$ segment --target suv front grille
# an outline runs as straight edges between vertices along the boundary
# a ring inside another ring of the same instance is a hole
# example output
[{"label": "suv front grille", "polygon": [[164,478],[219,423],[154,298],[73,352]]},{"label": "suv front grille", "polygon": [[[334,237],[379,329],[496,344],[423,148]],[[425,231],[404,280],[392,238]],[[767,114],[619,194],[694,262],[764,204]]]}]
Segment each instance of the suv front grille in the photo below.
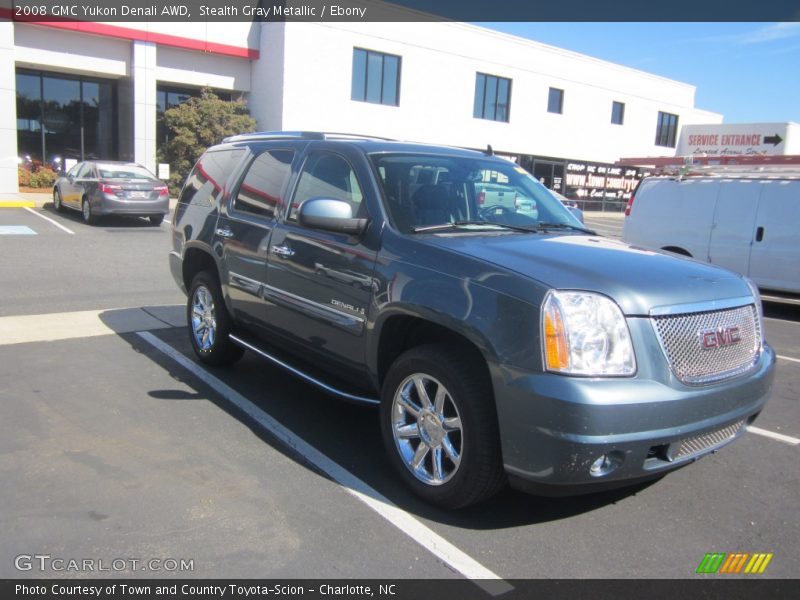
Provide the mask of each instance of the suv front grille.
[{"label": "suv front grille", "polygon": [[761,347],[761,331],[756,306],[750,304],[733,308],[681,314],[659,315],[651,317],[657,335],[672,370],[679,380],[688,384],[701,384],[717,381],[746,372],[754,365]]}]

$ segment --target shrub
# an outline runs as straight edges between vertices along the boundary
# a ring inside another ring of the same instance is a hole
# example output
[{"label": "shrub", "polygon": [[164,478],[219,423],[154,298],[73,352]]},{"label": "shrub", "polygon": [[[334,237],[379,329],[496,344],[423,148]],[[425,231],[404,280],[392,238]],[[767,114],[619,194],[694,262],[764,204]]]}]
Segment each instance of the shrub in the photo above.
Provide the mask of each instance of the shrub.
[{"label": "shrub", "polygon": [[31,188],[48,188],[52,187],[58,175],[51,169],[47,167],[43,167],[30,175],[30,180],[29,184]]},{"label": "shrub", "polygon": [[183,182],[197,159],[208,147],[221,142],[224,137],[231,135],[252,131],[256,128],[256,121],[249,114],[246,104],[242,101],[223,101],[209,89],[203,89],[200,97],[193,97],[179,105],[164,111],[164,123],[170,133],[168,142],[161,145],[158,151],[158,162],[170,164],[170,177],[169,184],[171,196],[177,195]]}]

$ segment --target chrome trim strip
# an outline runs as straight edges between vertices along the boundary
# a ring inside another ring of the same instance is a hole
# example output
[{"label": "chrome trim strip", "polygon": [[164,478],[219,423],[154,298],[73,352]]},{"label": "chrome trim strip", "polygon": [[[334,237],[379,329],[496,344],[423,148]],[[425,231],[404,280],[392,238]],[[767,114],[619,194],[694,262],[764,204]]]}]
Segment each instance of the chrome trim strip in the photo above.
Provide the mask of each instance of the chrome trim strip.
[{"label": "chrome trim strip", "polygon": [[258,297],[261,297],[262,291],[266,284],[259,281],[231,271],[228,272],[228,281],[231,286],[244,291]]},{"label": "chrome trim strip", "polygon": [[751,296],[744,296],[735,298],[716,300],[694,303],[652,307],[649,312],[649,316],[663,316],[715,311],[745,306],[749,304],[755,304],[755,299]]},{"label": "chrome trim strip", "polygon": [[229,337],[233,342],[244,348],[252,351],[293,374],[303,380],[321,389],[326,392],[350,401],[375,405],[380,405],[380,399],[359,396],[345,392],[327,384],[294,367],[250,343],[231,333]]},{"label": "chrome trim strip", "polygon": [[300,310],[309,315],[323,320],[353,333],[360,334],[364,326],[365,318],[322,304],[269,285],[263,284],[263,297],[276,302]]}]

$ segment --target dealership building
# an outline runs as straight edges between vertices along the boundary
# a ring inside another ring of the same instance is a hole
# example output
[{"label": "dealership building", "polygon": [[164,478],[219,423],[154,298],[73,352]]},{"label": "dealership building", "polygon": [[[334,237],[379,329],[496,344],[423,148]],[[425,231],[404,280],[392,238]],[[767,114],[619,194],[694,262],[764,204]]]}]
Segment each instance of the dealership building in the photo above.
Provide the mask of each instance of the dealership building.
[{"label": "dealership building", "polygon": [[584,55],[464,23],[444,22],[391,23],[275,22],[115,23],[60,21],[36,24],[0,20],[0,92],[4,109],[0,115],[0,192],[16,192],[20,162],[67,165],[89,158],[133,160],[157,171],[157,147],[168,135],[160,121],[164,110],[210,87],[226,99],[244,99],[260,130],[309,130],[347,132],[480,149],[490,144],[496,152],[510,157],[550,187],[577,198],[600,196],[624,200],[636,173],[611,166],[622,156],[674,156],[681,126],[722,123],[722,115],[695,108],[694,86]]}]

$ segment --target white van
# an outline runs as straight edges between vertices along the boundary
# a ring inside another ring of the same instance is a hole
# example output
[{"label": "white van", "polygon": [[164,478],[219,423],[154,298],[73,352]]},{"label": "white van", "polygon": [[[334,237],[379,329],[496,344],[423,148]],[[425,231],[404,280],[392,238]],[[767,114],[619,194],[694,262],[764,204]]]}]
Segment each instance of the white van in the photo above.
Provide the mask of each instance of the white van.
[{"label": "white van", "polygon": [[718,265],[748,276],[761,288],[790,293],[800,293],[800,174],[795,169],[790,175],[752,171],[746,173],[646,178],[640,183],[626,210],[623,234],[623,241],[641,246],[666,250]]}]

